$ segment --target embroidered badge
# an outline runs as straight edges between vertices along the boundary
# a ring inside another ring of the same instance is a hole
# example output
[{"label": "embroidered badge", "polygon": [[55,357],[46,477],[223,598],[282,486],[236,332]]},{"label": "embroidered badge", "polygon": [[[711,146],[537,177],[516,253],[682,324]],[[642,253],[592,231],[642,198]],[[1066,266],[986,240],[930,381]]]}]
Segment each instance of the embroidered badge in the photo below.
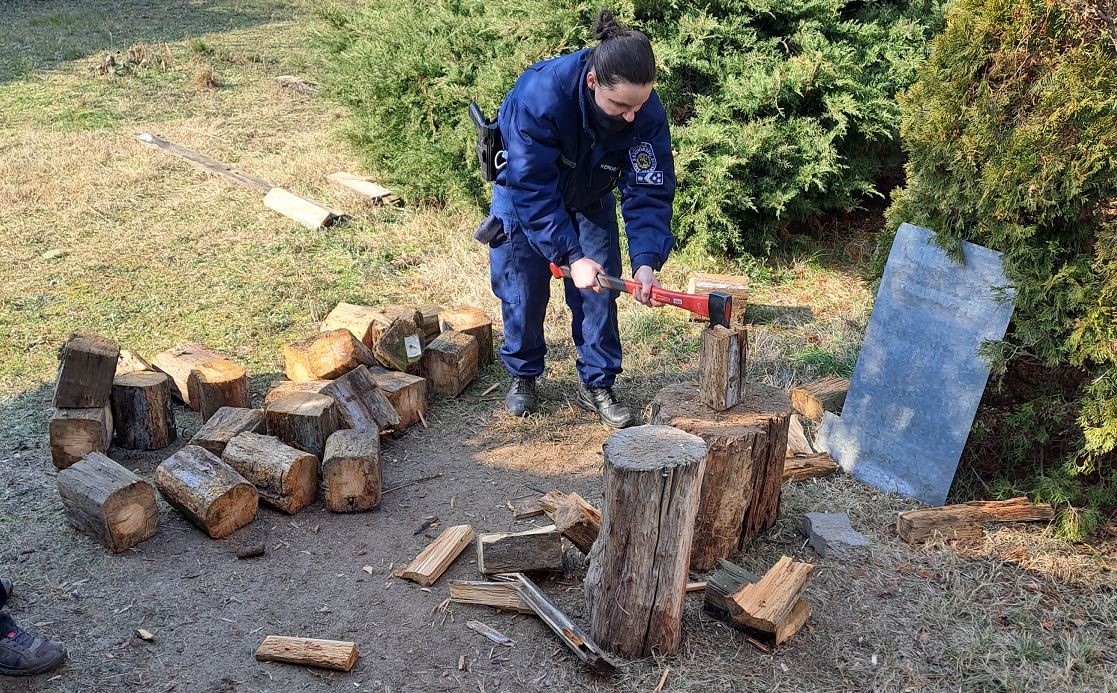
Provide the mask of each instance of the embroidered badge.
[{"label": "embroidered badge", "polygon": [[663,185],[663,172],[656,169],[657,160],[652,145],[647,142],[642,142],[629,150],[630,161],[636,176],[636,184],[653,185]]}]

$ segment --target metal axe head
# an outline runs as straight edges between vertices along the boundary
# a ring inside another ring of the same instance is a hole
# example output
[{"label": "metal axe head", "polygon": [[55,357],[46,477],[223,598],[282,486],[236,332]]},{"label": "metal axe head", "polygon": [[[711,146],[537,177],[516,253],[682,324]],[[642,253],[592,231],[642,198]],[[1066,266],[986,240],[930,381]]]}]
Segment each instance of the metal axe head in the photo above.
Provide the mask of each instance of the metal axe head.
[{"label": "metal axe head", "polygon": [[716,325],[728,328],[730,324],[730,319],[732,312],[732,296],[722,292],[710,292],[708,299],[708,316],[711,325]]}]

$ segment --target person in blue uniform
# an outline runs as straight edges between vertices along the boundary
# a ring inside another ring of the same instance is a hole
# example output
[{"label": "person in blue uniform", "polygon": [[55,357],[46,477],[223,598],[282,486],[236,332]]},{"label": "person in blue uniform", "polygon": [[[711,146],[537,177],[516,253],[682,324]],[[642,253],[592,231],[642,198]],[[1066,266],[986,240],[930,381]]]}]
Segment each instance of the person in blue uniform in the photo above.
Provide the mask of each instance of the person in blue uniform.
[{"label": "person in blue uniform", "polygon": [[513,379],[505,399],[507,412],[518,416],[537,411],[536,378],[543,373],[546,350],[543,325],[552,279],[548,264],[569,265],[572,277],[565,280],[565,300],[572,314],[572,336],[578,352],[577,367],[580,383],[576,400],[580,407],[597,413],[603,422],[618,429],[634,424],[634,417],[612,390],[622,366],[622,351],[617,320],[617,292],[600,288],[595,280],[600,272],[618,276],[622,273],[615,190],[619,190],[633,276],[641,287],[632,296],[644,305],[657,306],[649,294],[675,242],[670,230],[675,183],[669,128],[664,108],[653,88],[656,75],[655,57],[647,36],[620,25],[605,9],[597,16],[594,47],[537,63],[525,70],[501,104],[497,121],[505,144],[505,163],[494,183],[490,213],[505,230],[505,239],[490,250],[492,290],[501,301],[505,339],[499,355]]}]

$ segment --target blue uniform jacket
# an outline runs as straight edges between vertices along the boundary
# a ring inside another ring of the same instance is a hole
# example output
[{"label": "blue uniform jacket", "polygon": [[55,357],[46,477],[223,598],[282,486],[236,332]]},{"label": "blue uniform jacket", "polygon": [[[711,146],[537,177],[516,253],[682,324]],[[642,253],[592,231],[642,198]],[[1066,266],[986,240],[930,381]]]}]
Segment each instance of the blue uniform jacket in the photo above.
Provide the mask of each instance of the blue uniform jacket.
[{"label": "blue uniform jacket", "polygon": [[498,121],[507,153],[507,163],[494,184],[491,214],[518,223],[534,247],[550,261],[566,265],[583,257],[570,211],[590,213],[614,202],[611,197],[613,188],[621,188],[621,205],[633,271],[643,264],[660,270],[674,244],[670,226],[676,180],[666,113],[654,90],[628,129],[600,136],[594,130],[588,109],[586,80],[588,49],[536,63],[521,75],[499,109]]}]

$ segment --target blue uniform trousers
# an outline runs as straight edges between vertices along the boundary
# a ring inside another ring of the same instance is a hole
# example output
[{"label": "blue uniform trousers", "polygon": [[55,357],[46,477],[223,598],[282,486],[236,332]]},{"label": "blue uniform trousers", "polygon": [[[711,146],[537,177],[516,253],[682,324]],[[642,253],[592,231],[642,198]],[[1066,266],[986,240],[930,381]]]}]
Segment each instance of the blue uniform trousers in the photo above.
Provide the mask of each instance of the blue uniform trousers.
[{"label": "blue uniform trousers", "polygon": [[[491,282],[493,292],[501,300],[505,342],[500,350],[501,359],[512,375],[536,378],[543,373],[546,350],[543,325],[553,279],[548,260],[535,249],[520,226],[513,219],[502,219],[508,239],[497,248],[490,248]],[[577,367],[581,381],[588,387],[611,387],[621,370],[622,355],[616,307],[617,291],[604,290],[600,293],[575,288],[571,280],[565,279],[565,302],[572,313],[571,333],[578,352]],[[569,212],[583,254],[601,264],[610,275],[618,276],[622,273],[615,196],[610,192],[602,198],[601,210],[591,213]]]}]

